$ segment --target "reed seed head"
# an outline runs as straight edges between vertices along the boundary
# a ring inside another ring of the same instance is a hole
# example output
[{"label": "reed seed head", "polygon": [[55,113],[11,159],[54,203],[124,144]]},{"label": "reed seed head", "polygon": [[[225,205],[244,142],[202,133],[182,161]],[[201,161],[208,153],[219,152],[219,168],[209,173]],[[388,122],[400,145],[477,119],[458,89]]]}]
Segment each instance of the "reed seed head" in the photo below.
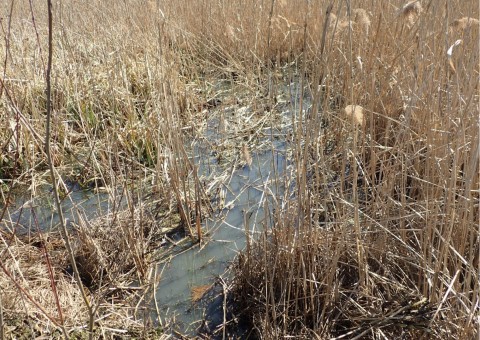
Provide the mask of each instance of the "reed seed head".
[{"label": "reed seed head", "polygon": [[364,115],[363,110],[364,110],[362,106],[356,105],[349,105],[345,107],[344,111],[348,119],[352,120],[358,125],[363,126],[365,123]]},{"label": "reed seed head", "polygon": [[480,26],[480,22],[478,19],[470,17],[464,17],[460,19],[456,19],[450,26],[452,30],[461,31],[463,31],[470,28],[475,28],[473,27],[479,28]]},{"label": "reed seed head", "polygon": [[399,9],[398,14],[398,15],[410,24],[413,24],[421,13],[423,12],[423,8],[420,2],[421,1],[416,0],[415,1],[411,1],[409,2]]}]

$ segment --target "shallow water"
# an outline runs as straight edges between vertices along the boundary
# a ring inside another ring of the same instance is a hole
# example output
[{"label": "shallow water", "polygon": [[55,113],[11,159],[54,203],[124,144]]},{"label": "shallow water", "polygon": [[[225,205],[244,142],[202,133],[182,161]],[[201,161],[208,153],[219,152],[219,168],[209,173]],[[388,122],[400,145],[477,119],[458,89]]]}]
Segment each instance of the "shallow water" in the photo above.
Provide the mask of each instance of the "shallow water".
[{"label": "shallow water", "polygon": [[[193,287],[214,284],[218,276],[224,272],[240,250],[244,249],[246,242],[246,235],[245,220],[247,223],[249,232],[252,238],[271,223],[266,222],[264,208],[265,199],[270,210],[272,197],[280,197],[282,193],[281,186],[277,189],[270,180],[274,177],[279,177],[283,175],[287,166],[284,153],[284,145],[279,142],[274,142],[274,151],[265,151],[251,154],[254,160],[250,167],[246,166],[233,172],[228,187],[232,190],[227,192],[225,202],[232,202],[233,206],[230,210],[225,208],[220,219],[215,221],[207,220],[204,225],[204,229],[210,234],[208,242],[201,247],[197,247],[174,257],[169,264],[161,265],[159,272],[163,271],[156,295],[157,303],[160,310],[160,317],[169,319],[175,316],[176,327],[182,334],[192,334],[201,325],[198,321],[203,319],[206,305],[192,303],[191,292]],[[216,171],[218,166],[212,160],[209,167],[200,167],[199,172],[204,175],[211,175],[211,171]],[[208,318],[214,318],[219,316],[211,315]]]},{"label": "shallow water", "polygon": [[[21,235],[41,231],[47,231],[51,228],[57,226],[59,222],[59,216],[56,210],[51,186],[45,185],[35,188],[34,194],[28,190],[14,190],[14,203],[9,205],[6,209],[3,219],[0,223],[0,229],[9,230]],[[72,222],[78,222],[80,216],[88,220],[101,216],[125,206],[125,201],[117,198],[117,202],[112,203],[111,196],[106,193],[96,193],[90,189],[83,189],[76,184],[72,184],[69,188],[70,192],[61,202],[62,211],[65,219]],[[0,211],[3,211],[4,206],[0,204]]]},{"label": "shallow water", "polygon": [[[155,295],[161,319],[175,320],[174,328],[183,334],[194,335],[202,323],[198,322],[207,314],[213,328],[223,321],[223,310],[218,299],[208,303],[204,301],[197,303],[192,303],[191,292],[192,288],[197,286],[214,285],[220,275],[224,274],[238,252],[244,249],[246,242],[246,234],[245,221],[252,239],[271,224],[265,217],[264,208],[273,209],[272,199],[278,200],[283,194],[282,176],[286,173],[287,165],[285,151],[286,145],[282,139],[275,139],[261,150],[252,152],[252,165],[235,168],[228,162],[220,165],[207,144],[198,143],[195,147],[193,160],[198,168],[199,178],[211,178],[227,173],[228,177],[220,187],[225,191],[225,207],[203,222],[203,228],[206,239],[203,244],[177,255],[167,263],[160,264],[158,270],[161,275],[160,282]],[[46,231],[59,224],[59,218],[54,203],[51,186],[36,187],[35,196],[27,190],[15,192],[14,204],[8,206],[0,228],[13,230],[18,234],[33,234],[39,231]],[[71,191],[61,204],[65,218],[76,223],[80,216],[88,220],[104,215],[125,206],[125,200],[120,204],[113,204],[108,193],[96,193],[91,190],[82,190],[78,185],[72,185]],[[207,133],[209,143],[220,137],[211,128]],[[264,136],[270,136],[270,131],[266,128]]]},{"label": "shallow water", "polygon": [[[209,325],[210,329],[219,326],[223,320],[222,298],[204,299],[196,303],[192,301],[192,288],[202,286],[213,285],[213,294],[221,293],[218,283],[220,275],[224,275],[237,254],[246,247],[246,228],[250,238],[254,238],[261,232],[272,225],[270,218],[272,209],[280,207],[285,193],[286,178],[290,178],[291,165],[287,160],[287,145],[285,136],[291,131],[292,112],[297,110],[299,90],[298,85],[285,86],[285,104],[281,113],[277,112],[275,128],[262,125],[256,144],[262,146],[251,151],[252,165],[232,167],[238,158],[219,161],[217,153],[212,149],[212,145],[220,145],[228,136],[219,132],[219,121],[214,118],[210,119],[203,138],[194,143],[192,159],[198,170],[198,177],[207,184],[214,178],[223,177],[219,188],[225,192],[225,207],[203,222],[205,240],[201,245],[182,252],[168,262],[159,264],[160,281],[155,294],[156,304],[160,314],[154,316],[162,320],[174,320],[174,328],[183,334],[195,335],[205,317],[210,321]],[[50,187],[44,186],[36,189],[35,195],[26,192],[16,192],[14,204],[8,206],[0,227],[21,234],[47,230],[59,222]],[[96,193],[91,190],[84,190],[72,184],[69,195],[61,202],[65,219],[76,222],[80,216],[87,219],[92,219],[125,207],[125,201],[107,193]],[[240,120],[253,113],[240,108],[240,112],[224,110],[227,114],[238,115]],[[306,109],[310,101],[304,99]],[[269,210],[266,215],[265,208]]]},{"label": "shallow water", "polygon": [[[223,184],[219,186],[226,192],[225,203],[227,207],[218,215],[204,222],[203,227],[209,234],[209,241],[202,246],[193,248],[176,256],[167,264],[161,264],[157,271],[162,274],[155,297],[161,320],[175,320],[174,328],[183,334],[194,335],[207,323],[210,330],[214,330],[223,323],[223,304],[222,289],[218,282],[219,275],[229,275],[226,271],[236,255],[246,247],[246,223],[251,239],[267,228],[271,227],[272,223],[269,218],[272,214],[264,212],[265,206],[269,211],[281,207],[286,185],[286,179],[290,177],[291,166],[287,160],[287,149],[286,136],[291,130],[292,111],[295,112],[299,89],[298,85],[285,88],[285,105],[281,112],[276,112],[275,127],[264,126],[257,140],[257,145],[262,145],[261,149],[251,151],[252,165],[229,170],[235,160],[218,161],[218,154],[211,148],[222,144],[228,136],[221,132],[219,119],[211,118],[204,136],[204,144],[200,140],[194,147],[194,163],[198,166],[198,177],[210,179],[223,176]],[[207,293],[206,298],[196,302],[192,302],[192,288],[213,285],[212,293]],[[241,115],[240,119],[251,116],[252,112],[241,107],[235,112],[226,107],[224,113],[230,115]],[[305,99],[305,107],[309,110],[311,101]],[[241,336],[241,331],[233,336]],[[238,150],[241,145],[235,145]]]}]

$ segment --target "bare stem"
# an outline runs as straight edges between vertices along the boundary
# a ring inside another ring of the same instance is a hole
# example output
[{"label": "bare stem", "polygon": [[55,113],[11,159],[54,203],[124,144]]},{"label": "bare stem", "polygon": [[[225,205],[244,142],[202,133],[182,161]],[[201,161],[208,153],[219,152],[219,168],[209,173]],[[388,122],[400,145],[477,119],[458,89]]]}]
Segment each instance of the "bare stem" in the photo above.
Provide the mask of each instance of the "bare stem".
[{"label": "bare stem", "polygon": [[[73,250],[71,246],[66,225],[61,206],[58,191],[58,184],[55,175],[55,170],[52,158],[50,145],[51,129],[52,104],[51,101],[51,77],[53,48],[53,23],[52,4],[51,0],[47,0],[48,14],[48,55],[46,75],[46,93],[47,101],[45,147],[51,177],[54,200],[59,217],[62,234],[70,259],[71,265],[72,266],[77,284],[80,290],[84,301],[89,313],[89,339],[93,339],[93,323],[94,319],[93,310],[88,298],[84,289],[74,256]],[[62,329],[67,337],[67,335],[63,325],[62,324]]]}]

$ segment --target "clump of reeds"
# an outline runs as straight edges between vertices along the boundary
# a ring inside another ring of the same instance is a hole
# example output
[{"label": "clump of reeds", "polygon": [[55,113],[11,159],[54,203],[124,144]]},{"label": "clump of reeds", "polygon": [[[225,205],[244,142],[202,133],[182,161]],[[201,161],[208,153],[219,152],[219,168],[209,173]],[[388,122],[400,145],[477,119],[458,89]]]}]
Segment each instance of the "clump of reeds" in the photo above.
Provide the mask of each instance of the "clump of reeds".
[{"label": "clump of reeds", "polygon": [[[305,226],[294,227],[286,215],[279,222],[270,234],[263,235],[253,248],[250,256],[241,254],[236,265],[233,291],[241,318],[247,319],[259,338],[301,337],[308,338],[314,335],[318,338],[325,339],[334,337],[361,338],[375,338],[380,335],[389,338],[427,334],[439,336],[444,333],[442,323],[434,320],[432,315],[438,306],[431,304],[423,294],[411,284],[415,277],[408,276],[415,267],[414,259],[419,257],[407,244],[391,239],[384,230],[362,237],[362,243],[366,248],[365,263],[359,262],[352,225],[346,221],[330,229],[310,229]],[[367,276],[362,278],[362,266],[368,266]]]},{"label": "clump of reeds", "polygon": [[[246,317],[261,337],[289,336],[327,338],[386,338],[427,336],[469,338],[478,336],[478,322],[473,316],[480,287],[478,280],[478,254],[480,235],[477,227],[479,202],[478,187],[478,115],[472,105],[467,111],[458,111],[463,104],[440,95],[469,97],[477,108],[479,100],[471,74],[478,74],[478,33],[471,29],[472,38],[462,43],[463,55],[456,59],[455,84],[450,73],[443,72],[452,48],[438,45],[437,34],[448,31],[445,22],[434,21],[435,13],[444,15],[442,7],[434,4],[425,12],[419,2],[410,2],[399,11],[383,11],[384,18],[380,21],[379,8],[362,7],[372,12],[372,27],[377,27],[376,41],[358,41],[359,37],[351,33],[352,44],[333,39],[322,58],[328,61],[311,72],[325,78],[321,94],[319,118],[309,117],[305,133],[301,128],[296,133],[310,142],[305,153],[298,149],[294,162],[301,165],[296,175],[295,199],[288,210],[279,213],[272,231],[250,248],[249,255],[243,254],[238,258],[235,291]],[[388,31],[388,24],[400,16],[410,24],[422,25],[422,31],[413,39],[401,29],[393,32]],[[361,125],[360,138],[350,135],[345,122]],[[334,96],[341,96],[357,105],[333,105]],[[473,9],[468,3],[457,3],[451,10],[464,12]],[[355,32],[354,22],[346,22],[345,32]],[[432,79],[427,77],[425,71],[430,68],[439,73]],[[423,53],[427,47],[432,49],[426,59]],[[452,119],[462,122],[461,126],[452,123]],[[465,142],[473,147],[464,149]]]}]

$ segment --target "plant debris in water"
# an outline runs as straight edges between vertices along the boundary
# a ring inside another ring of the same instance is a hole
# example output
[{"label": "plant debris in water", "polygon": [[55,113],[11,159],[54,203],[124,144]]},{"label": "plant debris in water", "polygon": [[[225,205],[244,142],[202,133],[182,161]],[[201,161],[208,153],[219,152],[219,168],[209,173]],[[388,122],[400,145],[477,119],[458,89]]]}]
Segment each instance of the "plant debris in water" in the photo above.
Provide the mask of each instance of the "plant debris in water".
[{"label": "plant debris in water", "polygon": [[[161,276],[155,268],[179,251],[209,241],[201,226],[206,215],[234,206],[234,201],[225,202],[233,171],[247,171],[255,165],[257,152],[271,150],[273,140],[282,141],[291,173],[266,179],[262,190],[268,191],[270,182],[285,185],[284,198],[259,201],[266,213],[262,236],[252,237],[246,228],[247,247],[234,262],[232,280],[221,283],[221,320],[204,324],[204,334],[227,338],[239,324],[249,325],[245,337],[343,339],[448,338],[478,338],[479,270],[480,232],[479,228],[478,46],[479,36],[478,6],[472,1],[429,2],[421,0],[389,3],[365,1],[331,3],[320,0],[301,2],[280,0],[261,4],[257,1],[188,1],[184,0],[107,2],[96,0],[85,3],[67,1],[54,5],[52,97],[46,99],[47,11],[45,2],[9,1],[3,3],[0,98],[0,178],[1,209],[0,256],[0,331],[7,337],[170,337],[170,320],[152,319],[154,290]],[[45,113],[50,99],[52,111],[50,149],[61,198],[69,198],[68,181],[109,193],[133,187],[124,209],[103,217],[74,221],[68,237],[48,228],[22,235],[14,233],[19,222],[9,214],[16,188],[26,185],[34,197],[38,186],[51,182],[45,150]],[[199,304],[220,286],[216,284],[205,294],[203,286],[184,293]],[[223,166],[222,173],[198,178],[198,163]],[[82,284],[76,284],[66,244],[70,240]],[[154,192],[149,198],[133,199],[140,192]],[[191,156],[208,149],[199,162]]]}]

